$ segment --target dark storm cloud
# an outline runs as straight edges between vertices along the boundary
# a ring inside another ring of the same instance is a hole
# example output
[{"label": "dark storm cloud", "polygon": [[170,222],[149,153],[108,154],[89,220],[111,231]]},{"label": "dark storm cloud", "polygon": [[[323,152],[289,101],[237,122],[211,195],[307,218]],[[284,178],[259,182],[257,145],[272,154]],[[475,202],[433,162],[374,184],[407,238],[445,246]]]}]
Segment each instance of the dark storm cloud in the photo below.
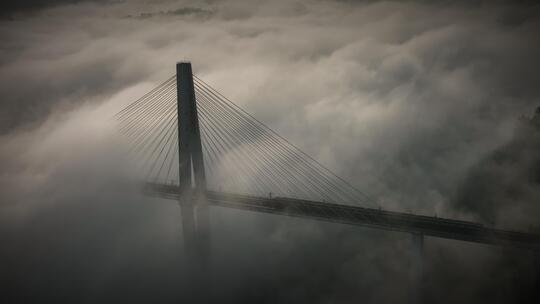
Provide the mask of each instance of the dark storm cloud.
[{"label": "dark storm cloud", "polygon": [[[48,6],[20,19],[1,21],[0,91],[2,95],[0,118],[1,211],[0,216],[2,259],[10,266],[1,274],[8,298],[60,302],[176,302],[184,295],[182,248],[176,203],[145,199],[124,188],[131,167],[118,152],[108,116],[174,73],[174,62],[190,58],[197,74],[303,149],[373,196],[386,208],[474,219],[512,227],[521,220],[532,226],[538,217],[538,187],[535,182],[536,142],[520,130],[518,116],[531,113],[540,104],[539,73],[538,6],[524,6],[502,3],[477,5],[421,2],[233,1],[220,2],[161,1],[153,5],[143,1],[103,4],[93,2]],[[407,298],[412,253],[410,236],[218,209],[212,211],[215,281],[213,289],[222,302],[283,303],[353,303],[360,299],[372,303],[395,303]],[[431,302],[502,303],[528,298],[533,290],[534,272],[527,254],[455,242],[428,239],[426,246],[426,295]],[[153,18],[124,18],[149,14]],[[511,222],[502,216],[511,210]]]},{"label": "dark storm cloud", "polygon": [[115,1],[103,0],[31,0],[23,1],[11,0],[7,0],[2,2],[2,7],[0,10],[0,18],[4,17],[13,17],[13,14],[27,12],[33,12],[45,8],[63,5],[70,4],[77,4],[83,2],[113,2]]}]

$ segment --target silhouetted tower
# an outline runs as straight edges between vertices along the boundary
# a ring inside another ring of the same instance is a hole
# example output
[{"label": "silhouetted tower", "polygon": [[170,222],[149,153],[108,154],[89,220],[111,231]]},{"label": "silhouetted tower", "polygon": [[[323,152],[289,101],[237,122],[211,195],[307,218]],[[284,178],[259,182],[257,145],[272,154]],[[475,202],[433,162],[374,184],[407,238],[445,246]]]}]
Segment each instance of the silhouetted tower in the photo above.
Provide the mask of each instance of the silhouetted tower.
[{"label": "silhouetted tower", "polygon": [[532,119],[533,123],[535,123],[539,125],[540,125],[540,105],[536,110],[534,115]]},{"label": "silhouetted tower", "polygon": [[184,242],[185,250],[190,263],[203,265],[207,263],[209,256],[209,221],[208,206],[204,196],[206,189],[206,181],[198,117],[197,112],[197,106],[194,88],[191,62],[181,62],[176,64],[177,80],[177,100],[178,122],[179,164],[179,201],[181,208]]}]

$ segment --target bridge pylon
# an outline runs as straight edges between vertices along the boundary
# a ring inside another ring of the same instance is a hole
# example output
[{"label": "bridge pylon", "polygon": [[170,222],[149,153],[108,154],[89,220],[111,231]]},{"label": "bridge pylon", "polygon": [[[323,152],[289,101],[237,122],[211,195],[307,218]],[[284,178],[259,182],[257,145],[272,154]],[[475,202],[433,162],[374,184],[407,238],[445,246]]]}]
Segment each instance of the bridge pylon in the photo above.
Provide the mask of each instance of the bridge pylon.
[{"label": "bridge pylon", "polygon": [[185,252],[191,266],[197,267],[199,272],[206,272],[201,267],[205,267],[208,263],[210,247],[209,218],[208,205],[205,199],[206,185],[206,180],[199,124],[191,63],[187,62],[181,62],[176,64],[177,97],[179,165],[179,202],[181,209],[182,223]]}]

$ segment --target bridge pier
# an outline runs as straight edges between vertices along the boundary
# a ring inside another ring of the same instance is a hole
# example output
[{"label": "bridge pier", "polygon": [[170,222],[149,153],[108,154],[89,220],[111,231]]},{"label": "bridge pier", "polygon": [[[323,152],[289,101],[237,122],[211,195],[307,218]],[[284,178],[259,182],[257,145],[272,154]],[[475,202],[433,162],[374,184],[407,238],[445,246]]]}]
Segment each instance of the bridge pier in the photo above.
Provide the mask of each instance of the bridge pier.
[{"label": "bridge pier", "polygon": [[184,195],[179,198],[179,204],[181,212],[182,226],[184,249],[185,253],[189,260],[193,260],[197,256],[196,247],[195,243],[197,238],[196,233],[195,210],[191,195]]},{"label": "bridge pier", "polygon": [[204,200],[204,196],[193,195],[193,193],[184,193],[179,199],[180,210],[181,210],[182,225],[185,253],[191,264],[196,263],[201,265],[201,267],[205,267],[209,260],[210,248],[209,249],[210,240],[208,205]]},{"label": "bridge pier", "polygon": [[532,299],[531,303],[538,303],[540,300],[540,251],[534,249],[531,253],[532,255],[534,271],[534,282],[533,293],[531,297]]},{"label": "bridge pier", "polygon": [[196,245],[195,245],[198,250],[197,254],[205,270],[208,270],[209,265],[211,256],[210,239],[210,230],[209,209],[208,204],[205,197],[203,193],[199,193],[196,198],[194,198],[195,205],[195,209],[193,211],[195,216],[196,236]]},{"label": "bridge pier", "polygon": [[412,259],[409,283],[410,281],[409,298],[409,303],[414,304],[423,303],[423,295],[424,259],[424,235],[421,233],[412,233]]}]

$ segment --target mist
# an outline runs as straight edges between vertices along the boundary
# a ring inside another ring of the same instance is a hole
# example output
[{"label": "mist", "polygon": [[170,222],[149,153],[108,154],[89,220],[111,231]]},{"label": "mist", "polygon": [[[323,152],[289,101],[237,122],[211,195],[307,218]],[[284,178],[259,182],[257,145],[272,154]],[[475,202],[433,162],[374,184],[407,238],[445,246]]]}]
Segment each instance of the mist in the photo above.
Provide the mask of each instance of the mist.
[{"label": "mist", "polygon": [[[174,74],[176,61],[191,60],[194,73],[314,158],[375,199],[384,209],[476,221],[494,228],[537,232],[540,226],[540,144],[536,110],[540,103],[540,38],[540,6],[529,2],[365,1],[160,1],[33,1],[6,5],[0,15],[0,247],[2,294],[5,303],[149,303],[198,302],[190,296],[178,202],[142,196],[112,115]],[[411,235],[215,207],[211,209],[212,281],[208,289],[216,303],[405,303],[409,297],[413,258]],[[426,237],[423,294],[427,303],[534,303],[538,298],[538,266],[532,252]]]}]

